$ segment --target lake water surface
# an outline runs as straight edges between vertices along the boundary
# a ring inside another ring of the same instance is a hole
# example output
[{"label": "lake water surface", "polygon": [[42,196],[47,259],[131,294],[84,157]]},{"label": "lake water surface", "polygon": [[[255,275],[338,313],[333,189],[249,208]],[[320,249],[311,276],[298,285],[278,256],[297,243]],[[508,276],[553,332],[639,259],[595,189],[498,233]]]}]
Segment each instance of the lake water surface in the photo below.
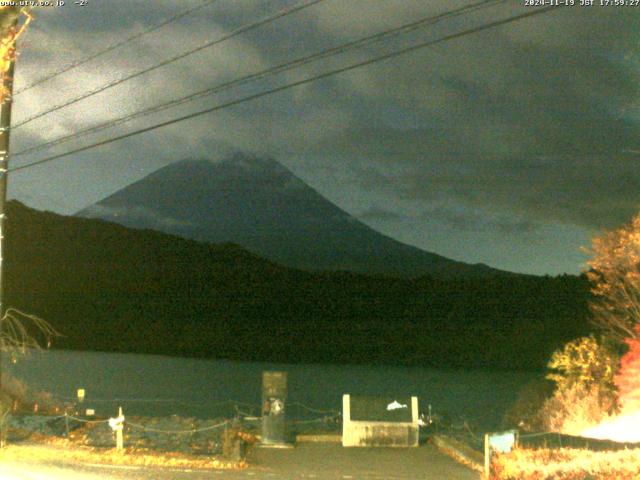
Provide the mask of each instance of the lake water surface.
[{"label": "lake water surface", "polygon": [[[465,418],[484,430],[497,428],[504,412],[514,401],[520,388],[534,377],[532,373],[437,370],[433,368],[342,365],[302,365],[257,363],[181,358],[149,355],[62,351],[35,352],[13,364],[3,360],[5,371],[22,380],[33,390],[46,391],[61,399],[75,399],[78,387],[86,390],[85,406],[95,408],[99,414],[113,415],[121,404],[126,414],[147,415],[166,415],[175,414],[202,417],[231,416],[237,407],[241,412],[257,414],[260,406],[262,372],[266,370],[280,370],[288,372],[288,391],[289,416],[299,418],[314,418],[324,415],[324,410],[341,411],[341,397],[345,393],[364,395],[418,396],[423,412],[430,403],[435,413],[445,414],[453,419]],[[299,403],[313,409],[303,408]]]}]

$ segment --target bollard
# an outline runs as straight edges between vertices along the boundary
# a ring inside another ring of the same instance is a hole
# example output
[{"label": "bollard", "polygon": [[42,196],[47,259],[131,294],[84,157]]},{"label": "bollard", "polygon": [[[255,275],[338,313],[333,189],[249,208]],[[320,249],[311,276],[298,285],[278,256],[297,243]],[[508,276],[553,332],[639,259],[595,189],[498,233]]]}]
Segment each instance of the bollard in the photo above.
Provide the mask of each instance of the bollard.
[{"label": "bollard", "polygon": [[123,425],[125,418],[121,407],[119,406],[118,417],[114,418],[110,418],[108,421],[109,425],[116,434],[116,451],[123,451]]},{"label": "bollard", "polygon": [[122,421],[119,423],[118,428],[116,431],[116,448],[119,452],[123,450],[123,426],[124,416],[122,411],[122,407],[119,407],[119,411],[118,414],[119,418],[122,418]]}]

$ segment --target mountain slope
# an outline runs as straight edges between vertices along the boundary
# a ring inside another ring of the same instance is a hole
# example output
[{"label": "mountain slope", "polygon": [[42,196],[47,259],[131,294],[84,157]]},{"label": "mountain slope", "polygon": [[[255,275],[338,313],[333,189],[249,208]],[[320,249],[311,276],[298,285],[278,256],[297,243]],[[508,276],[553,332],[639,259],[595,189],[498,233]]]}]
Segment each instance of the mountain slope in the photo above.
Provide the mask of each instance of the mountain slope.
[{"label": "mountain slope", "polygon": [[276,161],[238,153],[223,161],[215,164],[208,161],[181,161],[163,168],[78,213],[82,217],[108,220],[133,228],[148,228],[178,235],[187,238],[214,243],[234,242],[261,256],[294,268],[331,271],[342,270],[365,273],[398,274],[412,276],[430,274],[446,277],[463,277],[484,276],[499,272],[483,265],[467,265],[399,242],[371,229],[327,200]]}]

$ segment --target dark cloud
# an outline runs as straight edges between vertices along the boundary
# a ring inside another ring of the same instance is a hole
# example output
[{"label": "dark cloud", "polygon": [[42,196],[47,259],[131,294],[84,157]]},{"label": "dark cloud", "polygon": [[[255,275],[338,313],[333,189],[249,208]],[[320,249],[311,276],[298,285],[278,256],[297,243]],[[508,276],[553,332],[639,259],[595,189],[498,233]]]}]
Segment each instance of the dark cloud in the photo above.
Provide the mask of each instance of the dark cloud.
[{"label": "dark cloud", "polygon": [[345,133],[345,142],[334,142],[334,155],[348,151],[344,158],[350,158],[358,173],[351,178],[368,191],[374,190],[409,200],[421,200],[425,202],[457,201],[469,207],[500,208],[518,215],[527,215],[536,220],[582,225],[589,228],[610,228],[626,221],[640,206],[640,175],[638,171],[639,156],[630,152],[614,151],[598,153],[548,154],[528,155],[524,153],[491,156],[484,153],[471,153],[481,149],[471,140],[466,144],[442,145],[444,137],[440,132],[426,129],[406,131],[388,129]]},{"label": "dark cloud", "polygon": [[428,207],[421,212],[414,214],[401,213],[389,210],[378,206],[374,206],[358,214],[358,219],[376,224],[385,223],[435,223],[441,225],[450,230],[462,232],[498,232],[505,235],[528,236],[534,235],[540,230],[540,225],[534,222],[521,217],[492,213],[487,211],[481,212],[463,208]]},{"label": "dark cloud", "polygon": [[485,211],[484,213],[461,210],[463,209],[454,210],[441,208],[429,210],[421,217],[439,221],[452,230],[479,232],[496,232],[510,236],[519,236],[526,235],[530,237],[538,232],[540,226],[534,222],[520,217],[501,214],[492,214]]},{"label": "dark cloud", "polygon": [[[425,248],[433,248],[428,239],[442,237],[443,245],[455,230],[466,243],[472,232],[489,232],[486,245],[471,249],[479,261],[495,252],[488,242],[515,236],[558,247],[553,228],[572,241],[599,227],[611,227],[626,220],[640,205],[640,176],[638,170],[640,135],[640,8],[568,7],[455,40],[138,137],[58,163],[57,169],[37,168],[11,184],[15,195],[42,195],[42,205],[64,203],[66,212],[76,211],[167,163],[186,157],[212,157],[236,148],[274,156],[344,208],[380,225],[393,225],[392,231]],[[373,0],[327,1],[114,89],[15,132],[11,142],[20,148],[169,99],[425,16],[465,5],[467,1]],[[18,119],[186,50],[295,2],[241,0],[216,3],[149,37],[16,99],[14,117]],[[40,9],[21,57],[16,80],[23,85],[65,64],[141,30],[199,2],[111,0],[93,3],[90,8]],[[445,22],[257,84],[144,119],[118,131],[152,123],[402,47],[527,10],[522,1],[514,1]],[[429,217],[429,236],[413,237],[416,223],[426,222]],[[73,192],[53,201],[60,191]],[[110,131],[89,141],[109,137]]]},{"label": "dark cloud", "polygon": [[[384,101],[377,98],[378,106],[393,104],[397,112],[377,108],[373,99],[369,98],[369,115],[378,118],[378,128],[360,128],[343,132],[318,146],[319,151],[329,151],[345,160],[350,159],[358,173],[353,175],[367,190],[390,190],[407,199],[423,198],[427,202],[450,198],[472,207],[498,207],[522,215],[530,215],[539,221],[576,223],[590,228],[610,227],[626,220],[640,205],[640,175],[637,170],[637,157],[631,153],[640,143],[640,120],[625,114],[637,107],[640,101],[639,15],[635,11],[623,14],[601,9],[574,11],[570,19],[569,14],[555,14],[548,36],[541,41],[537,28],[545,32],[546,19],[526,21],[505,32],[504,30],[478,36],[448,50],[446,55],[426,53],[418,57],[430,64],[422,82],[415,82],[414,75],[418,65],[404,64],[400,74],[378,77],[375,91],[384,93]],[[393,118],[416,119],[414,128],[399,128]],[[433,101],[432,96],[447,99],[443,105]],[[395,82],[401,76],[411,85]],[[365,103],[365,94],[356,99]]]}]

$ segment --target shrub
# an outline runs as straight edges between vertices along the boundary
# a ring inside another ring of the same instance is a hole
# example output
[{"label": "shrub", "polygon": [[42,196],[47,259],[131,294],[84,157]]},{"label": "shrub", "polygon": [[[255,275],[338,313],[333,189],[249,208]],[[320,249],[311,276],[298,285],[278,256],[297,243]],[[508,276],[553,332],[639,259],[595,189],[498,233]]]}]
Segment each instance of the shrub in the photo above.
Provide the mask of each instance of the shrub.
[{"label": "shrub", "polygon": [[2,405],[2,413],[5,415],[11,411],[33,412],[44,413],[59,413],[64,410],[67,406],[55,401],[51,393],[40,391],[35,391],[29,388],[23,381],[6,374],[2,376],[2,383],[0,391],[0,402]]},{"label": "shrub", "polygon": [[28,394],[28,389],[25,383],[7,374],[3,374],[2,379],[3,380],[0,389],[0,400],[1,410],[3,415],[7,413],[11,410],[24,403]]},{"label": "shrub", "polygon": [[559,432],[570,435],[580,435],[584,430],[601,422],[608,415],[609,404],[602,404],[599,398],[600,392],[596,386],[589,387],[579,384],[572,384],[571,386],[556,390],[552,396],[543,403],[539,416],[541,429],[545,431]]},{"label": "shrub", "polygon": [[585,429],[598,423],[617,410],[617,392],[614,383],[614,377],[618,369],[619,361],[617,354],[602,341],[598,342],[593,336],[579,338],[569,343],[561,350],[556,351],[552,356],[548,365],[552,372],[546,377],[556,383],[556,388],[552,396],[543,403],[540,413],[543,429],[577,435]]},{"label": "shrub", "polygon": [[638,479],[638,473],[640,469],[640,449],[600,452],[576,449],[515,449],[511,452],[506,454],[496,454],[492,459],[491,480],[540,480],[545,479],[568,480],[629,480]]}]

